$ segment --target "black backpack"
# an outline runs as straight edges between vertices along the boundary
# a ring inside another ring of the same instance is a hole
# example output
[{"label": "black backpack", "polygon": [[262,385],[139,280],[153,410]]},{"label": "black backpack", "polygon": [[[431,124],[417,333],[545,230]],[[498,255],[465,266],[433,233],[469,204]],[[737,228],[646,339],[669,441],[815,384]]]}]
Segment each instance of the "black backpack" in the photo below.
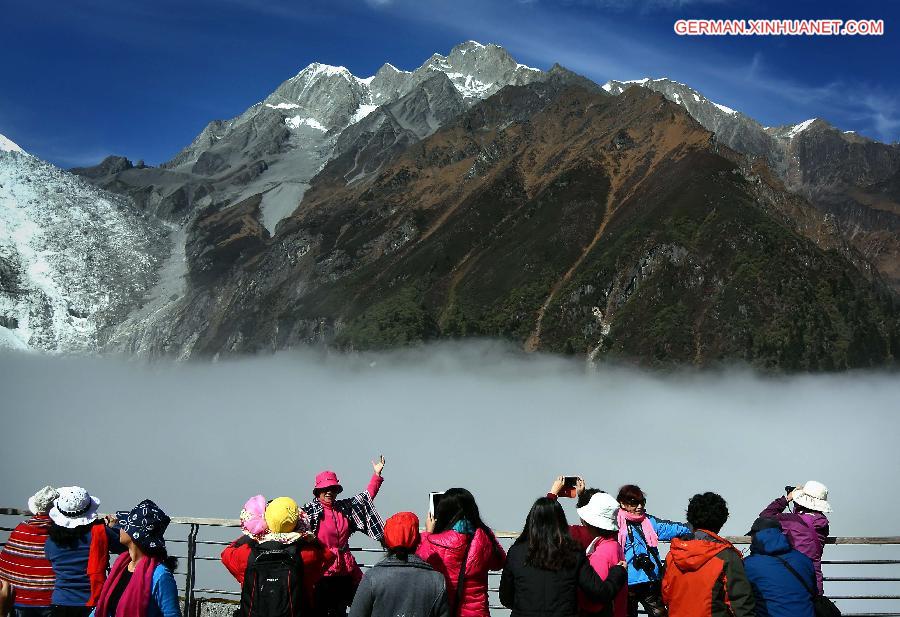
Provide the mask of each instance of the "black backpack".
[{"label": "black backpack", "polygon": [[303,577],[303,566],[297,545],[284,545],[278,542],[267,542],[252,547],[247,566],[241,591],[240,610],[243,617],[301,617],[307,613],[302,583]]}]

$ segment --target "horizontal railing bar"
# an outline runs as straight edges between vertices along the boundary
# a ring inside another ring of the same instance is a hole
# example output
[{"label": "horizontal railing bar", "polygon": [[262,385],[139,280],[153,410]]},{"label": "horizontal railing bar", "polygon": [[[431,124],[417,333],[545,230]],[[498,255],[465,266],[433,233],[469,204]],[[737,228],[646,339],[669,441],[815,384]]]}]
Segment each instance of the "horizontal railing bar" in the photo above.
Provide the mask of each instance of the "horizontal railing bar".
[{"label": "horizontal railing bar", "polygon": [[201,593],[233,595],[237,596],[241,595],[241,592],[229,591],[225,590],[209,589],[195,589],[194,592],[197,593]]},{"label": "horizontal railing bar", "polygon": [[830,582],[849,582],[853,581],[868,582],[900,582],[900,578],[864,577],[825,577],[823,581]]},{"label": "horizontal railing bar", "polygon": [[900,560],[822,560],[821,564],[836,565],[895,565],[900,564]]},{"label": "horizontal railing bar", "polygon": [[[839,536],[826,538],[826,544],[880,545],[900,544],[900,536],[882,536],[878,537],[860,536]],[[240,527],[240,519],[225,518],[179,517],[171,517],[171,523],[189,525],[193,524],[220,527]],[[15,515],[32,516],[32,513],[16,508],[0,508],[0,515]],[[500,539],[515,539],[519,536],[518,532],[496,530],[493,534]],[[725,536],[729,541],[735,544],[749,544],[750,536]]]},{"label": "horizontal railing bar", "polygon": [[834,600],[900,600],[900,595],[846,595],[842,596],[838,595],[828,595],[828,598]]}]

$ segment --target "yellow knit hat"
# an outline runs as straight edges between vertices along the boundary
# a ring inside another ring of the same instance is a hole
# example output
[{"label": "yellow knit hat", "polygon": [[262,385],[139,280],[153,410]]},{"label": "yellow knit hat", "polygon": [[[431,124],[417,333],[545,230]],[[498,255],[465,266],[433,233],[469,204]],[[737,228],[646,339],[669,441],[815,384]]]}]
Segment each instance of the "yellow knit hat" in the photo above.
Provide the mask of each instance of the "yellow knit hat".
[{"label": "yellow knit hat", "polygon": [[265,509],[265,519],[270,532],[273,533],[289,533],[295,530],[299,517],[299,509],[296,501],[288,497],[279,497],[270,502]]}]

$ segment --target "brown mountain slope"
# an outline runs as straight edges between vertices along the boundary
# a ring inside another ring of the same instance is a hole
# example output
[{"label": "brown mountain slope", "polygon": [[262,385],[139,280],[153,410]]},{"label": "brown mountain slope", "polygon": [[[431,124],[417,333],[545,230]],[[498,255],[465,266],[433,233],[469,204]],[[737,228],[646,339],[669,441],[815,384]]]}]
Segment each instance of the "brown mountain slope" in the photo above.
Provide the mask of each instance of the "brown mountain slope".
[{"label": "brown mountain slope", "polygon": [[[892,362],[897,348],[897,314],[889,297],[845,258],[839,242],[809,215],[807,207],[752,170],[742,169],[740,157],[724,149],[682,110],[659,95],[636,90],[614,98],[576,88],[546,99],[526,87],[508,88],[382,166],[379,174],[346,186],[340,178],[340,162],[325,167],[296,211],[270,240],[246,223],[258,205],[248,201],[234,222],[212,221],[242,230],[227,249],[232,267],[215,281],[200,286],[171,327],[174,339],[193,331],[192,354],[281,348],[304,342],[333,342],[354,348],[383,347],[440,337],[502,336],[537,349],[619,357],[648,363],[678,361],[700,364],[737,358],[768,367],[827,369]],[[211,226],[201,219],[195,229]]]}]

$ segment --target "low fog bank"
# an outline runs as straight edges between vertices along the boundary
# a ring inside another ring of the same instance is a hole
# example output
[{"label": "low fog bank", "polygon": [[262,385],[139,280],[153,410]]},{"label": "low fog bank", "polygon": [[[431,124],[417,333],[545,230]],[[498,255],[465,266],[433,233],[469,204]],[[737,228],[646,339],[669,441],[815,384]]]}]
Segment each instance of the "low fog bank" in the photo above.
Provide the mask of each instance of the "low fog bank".
[{"label": "low fog bank", "polygon": [[896,477],[900,462],[900,378],[874,373],[766,378],[747,371],[656,374],[609,366],[588,373],[582,364],[555,358],[522,355],[507,347],[487,344],[440,345],[390,354],[348,356],[296,353],[208,364],[146,363],[122,360],[5,354],[0,357],[0,389],[2,398],[0,506],[24,507],[25,499],[41,484],[82,484],[101,498],[104,512],[124,508],[150,496],[173,516],[235,517],[244,500],[255,493],[309,500],[313,476],[322,469],[335,469],[348,492],[362,490],[372,472],[370,461],[383,452],[387,459],[384,485],[377,501],[382,514],[408,509],[424,514],[428,491],[463,485],[475,493],[487,522],[498,529],[519,530],[530,505],[558,474],[582,474],[590,485],[614,492],[622,483],[639,483],[649,495],[648,511],[660,517],[682,520],[689,496],[710,489],[724,494],[732,514],[724,533],[742,534],[759,511],[788,485],[816,478],[829,486],[835,510],[831,528],[834,535],[897,535],[897,517],[872,514],[897,511],[900,501]]}]

